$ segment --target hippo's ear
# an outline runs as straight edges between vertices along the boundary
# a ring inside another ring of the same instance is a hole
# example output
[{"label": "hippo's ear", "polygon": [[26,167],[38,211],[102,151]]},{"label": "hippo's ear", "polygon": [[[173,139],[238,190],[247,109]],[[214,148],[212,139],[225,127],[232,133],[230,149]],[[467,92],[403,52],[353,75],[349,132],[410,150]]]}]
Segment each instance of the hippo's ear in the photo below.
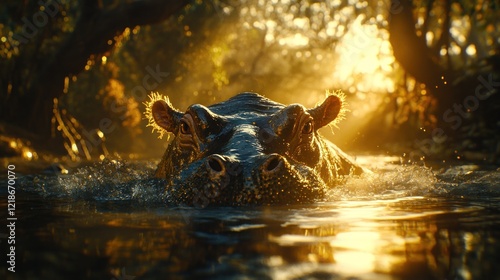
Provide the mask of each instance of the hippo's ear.
[{"label": "hippo's ear", "polygon": [[174,131],[183,115],[183,114],[172,107],[172,105],[164,100],[158,100],[152,104],[151,110],[154,120],[156,124],[164,129],[169,132],[174,132]]},{"label": "hippo's ear", "polygon": [[309,114],[313,117],[316,129],[320,128],[326,125],[335,120],[341,110],[342,106],[342,101],[340,97],[336,95],[329,95],[323,102],[323,103],[313,108],[307,110]]}]

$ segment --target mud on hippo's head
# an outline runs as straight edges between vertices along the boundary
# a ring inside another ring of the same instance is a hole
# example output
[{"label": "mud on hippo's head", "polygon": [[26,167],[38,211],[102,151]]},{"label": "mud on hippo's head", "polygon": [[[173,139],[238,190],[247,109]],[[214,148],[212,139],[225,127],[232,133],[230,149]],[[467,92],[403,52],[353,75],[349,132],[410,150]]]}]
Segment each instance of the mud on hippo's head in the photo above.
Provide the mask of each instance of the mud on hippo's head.
[{"label": "mud on hippo's head", "polygon": [[149,111],[156,125],[174,135],[154,175],[168,181],[166,189],[168,200],[181,204],[204,206],[211,205],[284,204],[310,202],[322,196],[327,188],[333,186],[340,175],[362,171],[342,151],[319,135],[317,130],[333,121],[341,111],[342,101],[337,95],[330,95],[318,106],[308,109],[299,104],[285,106],[253,93],[242,93],[223,102],[206,107],[199,104],[192,105],[184,112],[178,111],[166,100],[159,100],[153,103]]}]

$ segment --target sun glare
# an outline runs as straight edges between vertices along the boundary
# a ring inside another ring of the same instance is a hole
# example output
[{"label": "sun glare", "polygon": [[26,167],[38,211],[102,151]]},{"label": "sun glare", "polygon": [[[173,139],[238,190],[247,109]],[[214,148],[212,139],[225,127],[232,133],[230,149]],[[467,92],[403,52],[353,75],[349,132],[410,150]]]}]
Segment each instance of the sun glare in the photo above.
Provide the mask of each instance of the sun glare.
[{"label": "sun glare", "polygon": [[388,93],[392,93],[396,91],[395,77],[394,76],[396,72],[394,68],[395,59],[393,55],[387,30],[380,29],[372,20],[365,20],[365,15],[359,15],[346,30],[345,34],[341,37],[335,49],[338,54],[338,59],[332,66],[332,72],[331,76],[332,82],[340,88],[346,89],[349,94],[353,94],[356,98],[350,98],[348,105],[352,115],[344,122],[340,123],[341,135],[335,135],[336,139],[339,143],[348,139],[352,139],[356,137],[355,133],[367,124],[371,117],[380,106],[384,106],[384,100]]},{"label": "sun glare", "polygon": [[[334,80],[344,86],[350,88],[350,91],[365,92],[379,92],[383,93],[392,92],[396,89],[392,78],[394,58],[392,54],[392,50],[388,41],[388,35],[387,31],[379,30],[375,24],[363,24],[364,15],[359,15],[342,38],[337,46],[337,50],[340,56],[335,68],[333,75]],[[350,86],[354,84],[354,87]]]},{"label": "sun glare", "polygon": [[280,45],[286,45],[292,48],[297,47],[302,47],[308,45],[309,41],[309,38],[299,33],[297,33],[293,35],[285,38],[280,39],[279,42]]}]

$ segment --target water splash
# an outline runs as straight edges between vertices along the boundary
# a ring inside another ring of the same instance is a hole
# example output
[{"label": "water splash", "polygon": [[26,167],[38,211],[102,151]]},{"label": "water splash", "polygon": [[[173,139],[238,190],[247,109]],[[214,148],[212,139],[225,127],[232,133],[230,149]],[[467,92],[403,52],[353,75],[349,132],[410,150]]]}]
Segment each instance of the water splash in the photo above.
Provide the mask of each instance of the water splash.
[{"label": "water splash", "polygon": [[54,176],[42,175],[25,178],[21,181],[21,185],[25,191],[34,192],[50,198],[69,198],[93,201],[125,201],[130,200],[142,203],[157,203],[162,202],[165,198],[165,193],[164,191],[165,181],[152,177],[155,166],[152,162],[140,161],[131,163],[123,160],[106,160],[84,167],[78,168],[74,173],[67,175],[58,175]]},{"label": "water splash", "polygon": [[463,197],[500,197],[500,168],[495,169],[491,168],[488,170],[476,165],[463,165],[451,167],[436,176],[439,180],[437,186],[446,191],[446,194],[450,196]]},{"label": "water splash", "polygon": [[350,176],[345,178],[340,186],[333,189],[329,194],[330,200],[358,200],[391,199],[412,196],[439,197],[464,197],[468,198],[481,197],[491,198],[500,196],[500,168],[496,169],[487,166],[469,165],[460,165],[448,167],[440,167],[436,169],[419,165],[404,165],[384,162],[384,157],[382,157],[374,164],[380,166],[379,168],[373,168],[374,172],[371,174],[365,174],[361,176]]},{"label": "water splash", "polygon": [[328,196],[330,200],[369,199],[389,199],[408,196],[423,196],[433,194],[441,193],[442,191],[436,184],[438,180],[430,168],[419,166],[393,166],[393,168],[380,171],[375,170],[375,172],[364,174],[360,176],[352,176],[346,177],[340,185],[334,188],[329,192]]},{"label": "water splash", "polygon": [[[457,166],[437,171],[425,166],[393,164],[384,163],[382,158],[378,158],[378,168],[372,167],[373,173],[365,174],[358,176],[349,176],[342,178],[340,184],[332,188],[323,201],[356,200],[386,200],[417,196],[428,197],[500,197],[500,170],[481,170],[478,166],[468,165]],[[139,161],[129,162],[122,160],[104,160],[78,169],[70,174],[25,176],[18,181],[21,190],[34,193],[49,198],[67,198],[86,201],[129,201],[149,205],[171,203],[165,189],[166,181],[152,177],[156,166],[154,162],[148,161]]]}]

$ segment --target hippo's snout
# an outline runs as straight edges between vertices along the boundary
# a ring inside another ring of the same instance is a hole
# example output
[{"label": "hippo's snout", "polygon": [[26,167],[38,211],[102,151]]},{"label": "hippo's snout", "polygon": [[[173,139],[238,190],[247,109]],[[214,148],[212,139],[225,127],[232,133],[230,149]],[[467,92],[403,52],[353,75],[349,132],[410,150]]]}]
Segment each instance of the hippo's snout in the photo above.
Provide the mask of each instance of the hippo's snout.
[{"label": "hippo's snout", "polygon": [[[228,160],[226,157],[218,154],[214,154],[207,157],[205,161],[205,166],[207,170],[210,181],[219,181],[224,177],[228,177],[236,181],[239,177],[244,176],[244,174],[253,175],[257,177],[261,177],[265,178],[272,176],[280,175],[287,168],[286,160],[283,156],[276,154],[266,155],[255,161],[244,164],[237,161]],[[258,183],[254,182],[252,183],[255,185]]]}]

